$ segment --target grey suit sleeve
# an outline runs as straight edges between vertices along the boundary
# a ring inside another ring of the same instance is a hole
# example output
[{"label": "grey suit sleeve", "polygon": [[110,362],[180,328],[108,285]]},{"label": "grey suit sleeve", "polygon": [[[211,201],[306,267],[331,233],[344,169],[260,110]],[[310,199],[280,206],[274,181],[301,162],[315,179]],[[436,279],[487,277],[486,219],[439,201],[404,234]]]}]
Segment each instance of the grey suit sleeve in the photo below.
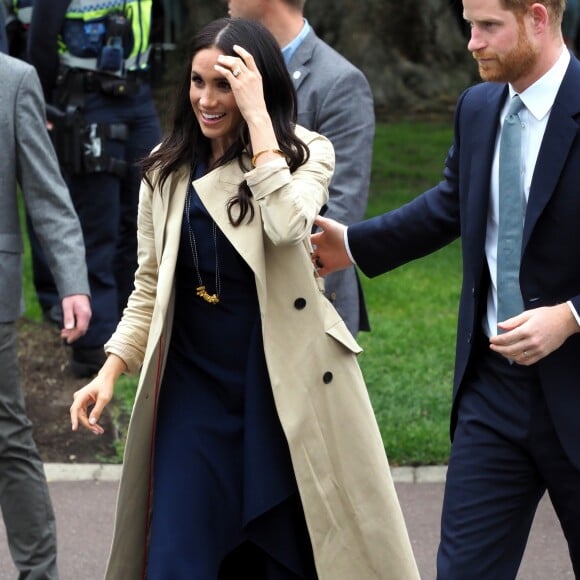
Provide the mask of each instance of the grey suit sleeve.
[{"label": "grey suit sleeve", "polygon": [[[375,126],[374,105],[370,87],[363,73],[354,67],[350,67],[345,72],[336,76],[334,82],[317,111],[317,130],[331,140],[335,151],[335,172],[329,187],[329,199],[325,216],[336,220],[344,224],[351,224],[364,218],[368,200]],[[351,332],[355,335],[360,330],[370,330],[364,299],[355,268],[351,268],[328,275],[325,279],[326,294],[331,300]]]},{"label": "grey suit sleeve", "polygon": [[45,104],[41,87],[36,70],[32,67],[27,67],[19,82],[15,111],[17,178],[35,231],[41,244],[61,297],[74,294],[89,294],[89,290],[83,238],[79,220],[74,208],[66,185],[62,177],[54,149],[45,124]]},{"label": "grey suit sleeve", "polygon": [[330,185],[330,198],[327,211],[325,215],[342,223],[349,224],[364,219],[368,198],[375,126],[374,106],[370,86],[362,72],[353,67],[336,78],[319,109],[318,116],[317,131],[329,138],[335,150],[336,166],[335,173]]}]

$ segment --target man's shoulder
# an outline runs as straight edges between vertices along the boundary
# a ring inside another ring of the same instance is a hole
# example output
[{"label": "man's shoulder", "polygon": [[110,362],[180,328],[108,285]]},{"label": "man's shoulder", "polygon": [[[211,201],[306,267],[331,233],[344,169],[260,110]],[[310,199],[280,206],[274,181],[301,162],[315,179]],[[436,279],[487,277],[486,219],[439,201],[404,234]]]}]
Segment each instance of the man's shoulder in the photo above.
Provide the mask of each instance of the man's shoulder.
[{"label": "man's shoulder", "polygon": [[315,66],[333,75],[350,74],[360,75],[364,76],[362,71],[344,56],[317,35],[313,29],[312,29],[303,41],[302,47],[310,53],[310,62],[312,66]]},{"label": "man's shoulder", "polygon": [[494,101],[502,96],[507,90],[507,84],[496,82],[480,82],[470,86],[463,91],[459,98],[460,102],[465,105],[480,105]]},{"label": "man's shoulder", "polygon": [[33,67],[29,64],[22,60],[0,52],[0,69],[7,74],[20,75],[20,76],[33,70]]}]

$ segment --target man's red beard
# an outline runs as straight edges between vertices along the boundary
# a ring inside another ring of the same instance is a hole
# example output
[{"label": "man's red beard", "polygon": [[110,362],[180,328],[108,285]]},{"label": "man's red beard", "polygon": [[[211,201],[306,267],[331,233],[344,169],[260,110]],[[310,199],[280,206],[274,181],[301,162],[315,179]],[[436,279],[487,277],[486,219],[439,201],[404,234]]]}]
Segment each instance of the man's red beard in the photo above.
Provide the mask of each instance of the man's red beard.
[{"label": "man's red beard", "polygon": [[[501,82],[513,82],[527,75],[534,67],[538,59],[538,52],[526,36],[524,25],[521,21],[519,25],[518,41],[516,47],[508,53],[503,55],[499,55],[483,51],[473,51],[472,56],[478,61],[479,69],[479,74],[484,81]],[[483,59],[491,59],[484,62],[480,62]]]}]

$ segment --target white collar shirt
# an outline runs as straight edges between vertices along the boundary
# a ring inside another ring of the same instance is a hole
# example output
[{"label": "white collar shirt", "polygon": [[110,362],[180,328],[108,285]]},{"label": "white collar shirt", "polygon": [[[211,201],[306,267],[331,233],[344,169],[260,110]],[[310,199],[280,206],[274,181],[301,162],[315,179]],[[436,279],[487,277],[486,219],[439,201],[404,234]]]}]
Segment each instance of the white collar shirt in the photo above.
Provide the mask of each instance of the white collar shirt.
[{"label": "white collar shirt", "polygon": [[[559,58],[550,70],[527,89],[519,95],[525,107],[520,111],[519,115],[522,125],[522,182],[526,205],[529,197],[530,188],[539,152],[552,107],[570,61],[570,52],[564,47]],[[499,138],[505,117],[511,100],[516,93],[513,87],[509,84],[509,94],[500,116],[500,125],[497,136],[492,168],[489,210],[488,210],[485,251],[491,279],[487,302],[487,312],[484,322],[483,331],[488,336],[496,335],[497,319],[497,261],[499,186]]]}]

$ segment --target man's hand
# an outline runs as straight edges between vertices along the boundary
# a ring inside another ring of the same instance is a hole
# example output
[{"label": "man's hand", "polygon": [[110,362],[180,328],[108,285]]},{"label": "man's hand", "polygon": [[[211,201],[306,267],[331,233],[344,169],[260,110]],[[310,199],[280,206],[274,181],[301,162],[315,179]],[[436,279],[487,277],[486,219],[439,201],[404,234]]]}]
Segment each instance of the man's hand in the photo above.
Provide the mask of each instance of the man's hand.
[{"label": "man's hand", "polygon": [[75,341],[86,333],[92,314],[89,296],[82,294],[65,296],[62,300],[63,322],[64,326],[61,330],[60,337],[69,344]]},{"label": "man's hand", "polygon": [[550,307],[543,307],[525,311],[519,315],[497,324],[506,332],[490,338],[490,348],[496,352],[522,365],[529,366],[537,362],[559,348],[569,336],[580,331],[579,327],[568,305],[564,303]]},{"label": "man's hand", "polygon": [[311,241],[313,248],[312,261],[320,275],[325,276],[333,272],[347,268],[353,264],[346,251],[344,240],[344,235],[346,226],[331,219],[318,216],[314,222],[316,226],[320,227],[322,231],[311,236]]}]

